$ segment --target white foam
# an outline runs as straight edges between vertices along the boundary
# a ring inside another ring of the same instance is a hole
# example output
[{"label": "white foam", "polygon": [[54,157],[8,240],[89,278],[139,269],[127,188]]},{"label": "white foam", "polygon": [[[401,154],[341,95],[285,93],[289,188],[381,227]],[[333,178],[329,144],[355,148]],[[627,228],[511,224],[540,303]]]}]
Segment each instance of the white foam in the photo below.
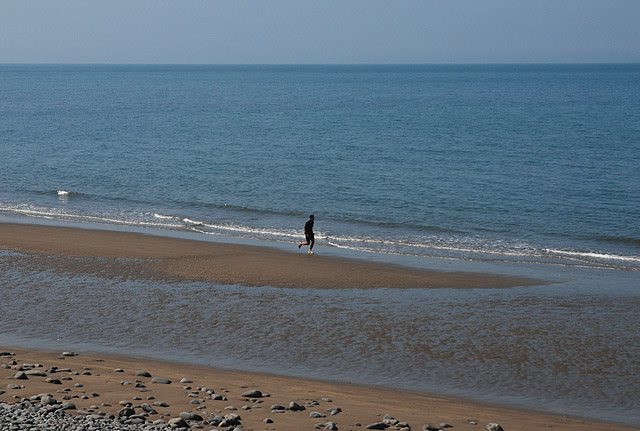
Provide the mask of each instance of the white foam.
[{"label": "white foam", "polygon": [[640,262],[640,257],[636,256],[627,256],[608,254],[604,253],[586,252],[577,252],[558,250],[551,249],[547,249],[548,252],[560,255],[569,257],[582,258],[586,259],[589,258],[593,259],[614,260],[630,262]]},{"label": "white foam", "polygon": [[57,193],[58,196],[68,196],[70,193],[70,191],[66,190],[58,190]]}]

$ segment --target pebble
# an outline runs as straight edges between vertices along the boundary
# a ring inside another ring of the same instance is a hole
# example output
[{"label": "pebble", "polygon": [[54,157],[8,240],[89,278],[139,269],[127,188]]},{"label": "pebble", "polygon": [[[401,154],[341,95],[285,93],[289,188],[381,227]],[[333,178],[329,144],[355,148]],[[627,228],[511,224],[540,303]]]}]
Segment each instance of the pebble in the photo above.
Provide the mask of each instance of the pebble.
[{"label": "pebble", "polygon": [[289,405],[289,410],[294,411],[302,411],[306,409],[304,406],[297,403],[293,401],[291,401]]},{"label": "pebble", "polygon": [[28,401],[24,401],[14,404],[0,403],[0,430],[44,430],[48,431],[63,430],[112,431],[166,431],[177,427],[188,428],[189,424],[183,418],[175,418],[166,423],[161,420],[152,423],[143,417],[136,415],[118,418],[111,414],[105,415],[95,414],[85,411],[78,411],[76,416],[59,409],[55,409],[50,406],[41,406],[40,404]]},{"label": "pebble", "polygon": [[495,423],[488,423],[485,429],[488,431],[503,431],[503,429],[499,424]]},{"label": "pebble", "polygon": [[261,398],[263,395],[261,391],[257,390],[250,390],[245,392],[240,396],[244,397],[251,398]]},{"label": "pebble", "polygon": [[365,427],[366,429],[383,430],[389,427],[389,425],[383,422],[377,422],[368,425]]},{"label": "pebble", "polygon": [[136,376],[145,377],[149,378],[152,377],[150,373],[146,371],[137,371],[136,374]]},{"label": "pebble", "polygon": [[151,381],[152,383],[165,384],[171,384],[172,382],[172,381],[166,378],[160,377],[153,377]]}]

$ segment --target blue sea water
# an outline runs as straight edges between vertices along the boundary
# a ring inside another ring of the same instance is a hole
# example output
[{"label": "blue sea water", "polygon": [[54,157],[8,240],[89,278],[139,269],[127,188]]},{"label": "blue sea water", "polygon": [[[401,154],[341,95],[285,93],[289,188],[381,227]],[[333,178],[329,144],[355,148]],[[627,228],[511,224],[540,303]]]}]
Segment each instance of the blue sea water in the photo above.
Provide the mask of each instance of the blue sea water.
[{"label": "blue sea water", "polygon": [[298,241],[307,214],[315,213],[318,245],[387,253],[478,260],[512,260],[640,270],[640,65],[366,66],[147,66],[1,65],[0,70],[0,214],[118,225],[129,225],[286,242]]},{"label": "blue sea water", "polygon": [[162,282],[72,271],[73,264],[0,250],[0,345],[121,352],[235,368],[420,390],[634,424],[640,424],[640,223],[640,65],[356,66],[206,66],[0,65],[0,220],[137,230],[195,238],[268,244],[296,252],[308,214],[314,213],[318,254],[338,254],[448,270],[495,271],[543,279],[540,286],[502,290],[399,289],[363,290],[249,288],[196,282]]}]

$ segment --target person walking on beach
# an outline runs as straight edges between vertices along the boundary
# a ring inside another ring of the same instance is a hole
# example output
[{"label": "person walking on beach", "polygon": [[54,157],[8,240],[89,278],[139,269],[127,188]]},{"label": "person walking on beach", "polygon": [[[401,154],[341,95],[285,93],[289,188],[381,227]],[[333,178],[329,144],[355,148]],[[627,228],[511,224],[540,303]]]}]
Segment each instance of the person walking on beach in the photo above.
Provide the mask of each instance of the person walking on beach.
[{"label": "person walking on beach", "polygon": [[314,223],[314,216],[315,215],[311,214],[308,221],[304,224],[304,232],[306,241],[298,244],[298,248],[300,248],[304,245],[309,245],[308,254],[314,254],[312,250],[315,242],[313,229]]}]

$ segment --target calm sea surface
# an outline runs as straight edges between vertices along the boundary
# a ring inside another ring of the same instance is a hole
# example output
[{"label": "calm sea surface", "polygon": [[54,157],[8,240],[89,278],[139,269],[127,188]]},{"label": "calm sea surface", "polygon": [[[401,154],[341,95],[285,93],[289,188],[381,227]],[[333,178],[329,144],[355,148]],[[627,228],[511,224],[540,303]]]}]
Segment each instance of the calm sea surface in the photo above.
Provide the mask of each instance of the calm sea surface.
[{"label": "calm sea surface", "polygon": [[167,283],[69,270],[81,264],[0,251],[0,345],[124,352],[229,367],[422,390],[637,424],[640,420],[640,65],[380,66],[66,66],[0,65],[0,222],[61,223],[112,229],[142,229],[160,234],[260,242],[295,251],[308,215],[314,212],[318,252],[461,270],[486,270],[539,277],[545,285],[504,290],[327,290],[252,288],[201,283]]},{"label": "calm sea surface", "polygon": [[293,66],[289,67],[157,66],[20,66],[0,65],[0,213],[86,222],[156,227],[288,242],[300,239],[301,226],[310,212],[316,215],[319,244],[385,253],[477,259],[503,259],[640,269],[640,65],[514,66]]}]

